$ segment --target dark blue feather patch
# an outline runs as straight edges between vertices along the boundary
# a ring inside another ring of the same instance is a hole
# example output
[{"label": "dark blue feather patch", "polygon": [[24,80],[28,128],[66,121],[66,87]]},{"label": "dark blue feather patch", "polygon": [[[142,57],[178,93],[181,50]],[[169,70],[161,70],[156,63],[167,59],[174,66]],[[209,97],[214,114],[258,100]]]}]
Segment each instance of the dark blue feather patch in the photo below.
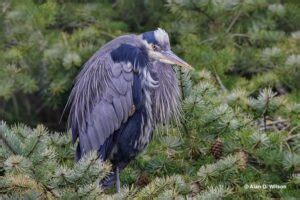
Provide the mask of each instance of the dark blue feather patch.
[{"label": "dark blue feather patch", "polygon": [[148,57],[147,52],[140,48],[127,44],[123,44],[111,52],[111,56],[113,61],[116,62],[130,62],[133,66],[144,67],[145,67],[148,61]]},{"label": "dark blue feather patch", "polygon": [[146,32],[142,34],[142,38],[148,42],[149,43],[155,44],[158,45],[158,42],[155,37],[154,32],[155,31],[148,31],[150,32]]},{"label": "dark blue feather patch", "polygon": [[136,108],[136,110],[139,110],[141,107],[143,102],[142,93],[142,85],[141,81],[142,82],[139,76],[138,75],[134,75],[134,79],[132,88],[133,98],[133,102]]}]

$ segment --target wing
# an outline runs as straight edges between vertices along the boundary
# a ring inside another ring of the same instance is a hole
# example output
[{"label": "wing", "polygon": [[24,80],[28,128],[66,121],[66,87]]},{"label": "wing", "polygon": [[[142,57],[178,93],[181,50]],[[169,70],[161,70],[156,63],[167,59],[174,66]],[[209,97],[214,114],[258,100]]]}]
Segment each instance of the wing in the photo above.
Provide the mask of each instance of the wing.
[{"label": "wing", "polygon": [[133,73],[131,64],[120,63],[114,64],[109,57],[104,57],[102,61],[94,61],[89,65],[89,69],[83,72],[77,82],[74,88],[74,98],[71,110],[72,116],[72,125],[71,123],[74,143],[79,136],[79,139],[81,154],[84,154],[91,150],[98,150],[100,147],[111,134],[121,126],[122,122],[126,122],[130,114],[132,104],[133,106],[132,91]]},{"label": "wing", "polygon": [[[77,77],[76,82],[70,96],[70,101],[72,101],[69,119],[69,125],[72,129],[73,143],[79,138],[80,150],[80,156],[92,150],[99,150],[100,146],[118,129],[119,129],[122,123],[126,122],[131,113],[131,108],[133,104],[133,92],[132,88],[133,84],[133,79],[135,66],[144,63],[136,62],[140,60],[145,61],[144,56],[138,48],[125,44],[126,50],[123,44],[119,45],[115,50],[109,51],[109,47],[107,45],[98,52],[86,63],[84,68]],[[134,57],[134,60],[128,60],[129,57]]]}]

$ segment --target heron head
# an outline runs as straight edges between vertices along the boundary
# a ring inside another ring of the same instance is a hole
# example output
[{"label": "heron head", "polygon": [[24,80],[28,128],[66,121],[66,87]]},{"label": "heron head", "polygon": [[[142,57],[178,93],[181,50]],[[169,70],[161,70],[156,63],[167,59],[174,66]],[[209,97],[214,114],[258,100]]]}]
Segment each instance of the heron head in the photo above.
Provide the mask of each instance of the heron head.
[{"label": "heron head", "polygon": [[172,64],[178,65],[184,68],[191,69],[193,68],[186,62],[180,58],[174,53],[172,51],[170,45],[169,37],[167,33],[162,29],[158,28],[157,30],[153,31],[146,32],[141,35],[143,41],[146,47],[146,49],[150,58],[151,59],[156,60],[163,63]]}]

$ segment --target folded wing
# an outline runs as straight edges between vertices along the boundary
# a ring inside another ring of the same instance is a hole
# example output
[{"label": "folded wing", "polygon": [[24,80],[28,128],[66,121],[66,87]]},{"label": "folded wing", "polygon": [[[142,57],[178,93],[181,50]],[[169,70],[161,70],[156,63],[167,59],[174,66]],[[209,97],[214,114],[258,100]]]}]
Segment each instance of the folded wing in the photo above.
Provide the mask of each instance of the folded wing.
[{"label": "folded wing", "polygon": [[79,138],[80,156],[92,150],[99,150],[100,146],[104,144],[105,140],[109,138],[117,129],[119,129],[122,123],[126,122],[131,112],[131,108],[133,104],[132,90],[133,78],[133,65],[129,62],[114,62],[109,54],[105,54],[100,56],[95,55],[86,63],[84,68],[78,76],[74,87],[71,93],[70,100],[72,103],[69,118],[69,124],[72,130],[73,143]]}]

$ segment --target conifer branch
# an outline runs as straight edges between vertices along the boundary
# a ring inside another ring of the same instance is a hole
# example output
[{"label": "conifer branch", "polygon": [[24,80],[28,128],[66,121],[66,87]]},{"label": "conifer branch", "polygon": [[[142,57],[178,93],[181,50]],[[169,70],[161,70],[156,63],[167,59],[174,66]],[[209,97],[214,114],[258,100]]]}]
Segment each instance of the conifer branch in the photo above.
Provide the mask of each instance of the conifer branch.
[{"label": "conifer branch", "polygon": [[[0,134],[0,138],[1,140],[6,146],[13,154],[17,155],[18,153],[8,141],[4,139],[6,138],[2,137],[2,134]],[[0,131],[1,133],[1,128]]]},{"label": "conifer branch", "polygon": [[197,6],[195,2],[192,0],[191,1],[192,5],[194,6],[193,9],[194,10],[206,16],[207,18],[207,20],[208,18],[210,22],[215,23],[214,17],[213,19],[207,12],[206,12]]},{"label": "conifer branch", "polygon": [[9,133],[7,133],[8,128],[2,120],[0,123],[0,139],[13,154],[18,155],[20,152],[21,151],[20,142],[17,137],[15,137]]}]

